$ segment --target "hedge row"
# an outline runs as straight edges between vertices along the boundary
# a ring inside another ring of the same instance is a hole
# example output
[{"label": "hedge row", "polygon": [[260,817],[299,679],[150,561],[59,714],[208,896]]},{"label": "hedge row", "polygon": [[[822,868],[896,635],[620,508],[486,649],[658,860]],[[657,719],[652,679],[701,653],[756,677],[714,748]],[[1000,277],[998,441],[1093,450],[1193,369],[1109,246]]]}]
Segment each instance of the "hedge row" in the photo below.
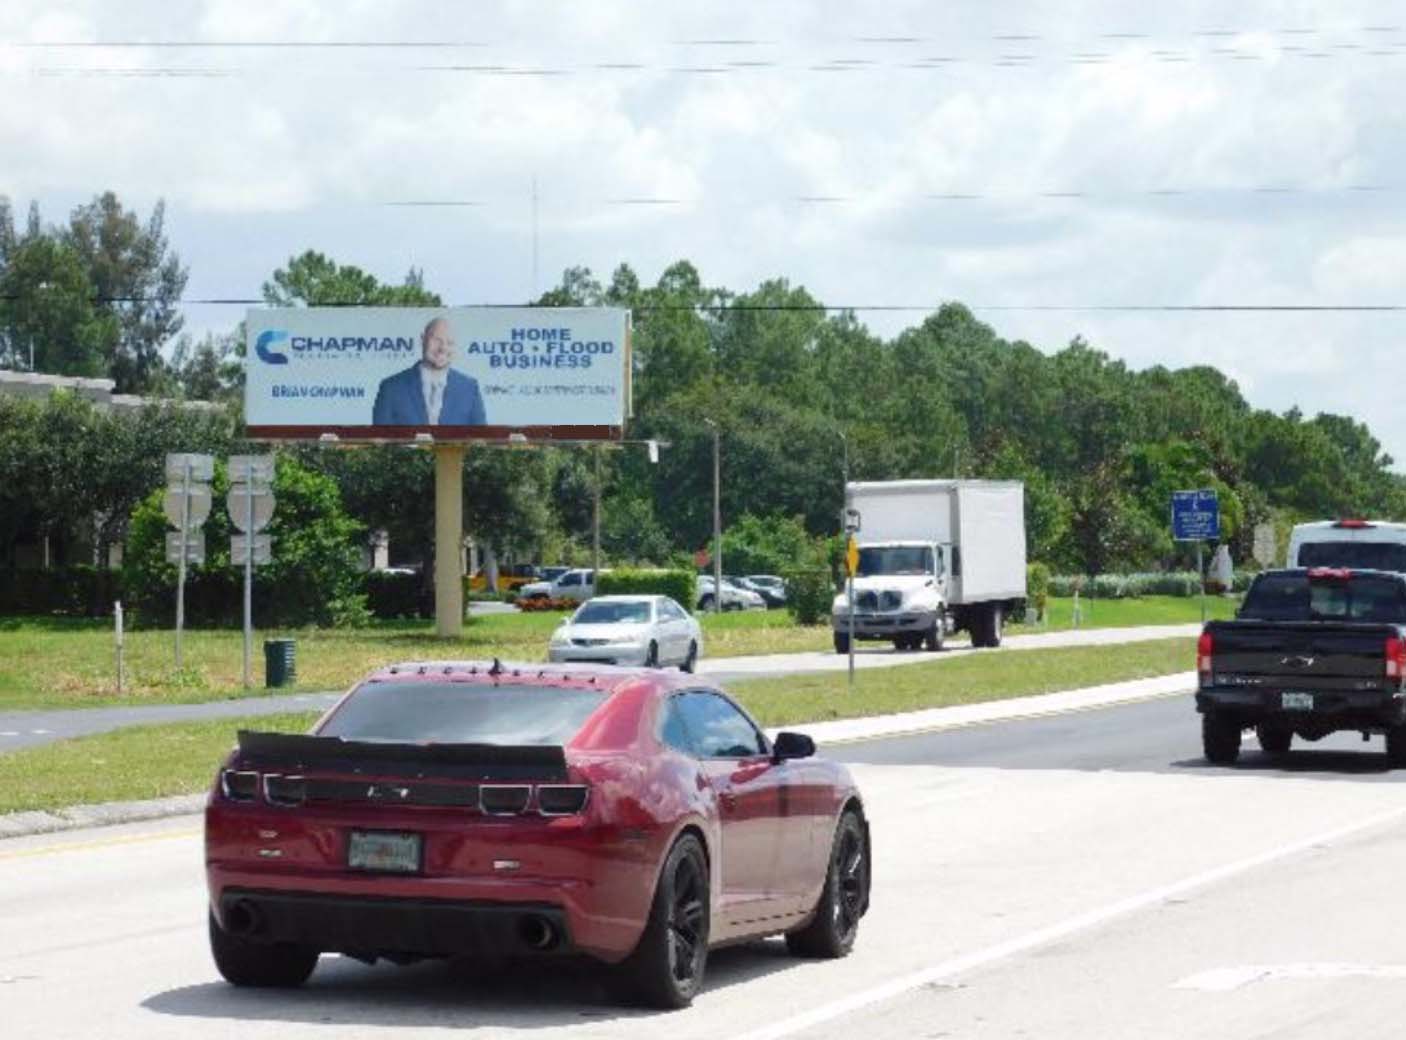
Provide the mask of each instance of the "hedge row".
[{"label": "hedge row", "polygon": [[0,616],[31,614],[99,617],[111,614],[114,601],[122,598],[120,575],[116,572],[87,565],[75,565],[42,570],[13,570],[0,573]]},{"label": "hedge row", "polygon": [[615,569],[610,571],[602,571],[597,577],[597,595],[663,595],[671,597],[686,610],[694,610],[697,593],[696,575],[688,570]]},{"label": "hedge row", "polygon": [[[1117,599],[1156,595],[1179,597],[1192,597],[1200,594],[1201,584],[1197,574],[1193,571],[1122,574],[1105,574],[1092,577],[1077,575],[1055,575],[1049,579],[1049,593],[1055,597],[1070,598],[1077,587],[1081,596],[1093,599]],[[1241,571],[1234,574],[1231,591],[1243,592],[1253,578],[1253,574]]]}]

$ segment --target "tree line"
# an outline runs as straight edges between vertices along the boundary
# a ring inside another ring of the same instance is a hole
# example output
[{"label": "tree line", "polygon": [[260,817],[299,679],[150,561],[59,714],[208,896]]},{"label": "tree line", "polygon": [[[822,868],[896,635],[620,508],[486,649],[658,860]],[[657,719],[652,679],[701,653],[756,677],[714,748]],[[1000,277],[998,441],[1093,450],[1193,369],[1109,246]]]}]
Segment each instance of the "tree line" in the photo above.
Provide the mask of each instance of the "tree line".
[{"label": "tree line", "polygon": [[[1211,486],[1221,492],[1224,533],[1237,560],[1248,559],[1255,524],[1344,515],[1406,515],[1406,483],[1365,425],[1348,416],[1257,409],[1214,367],[1132,369],[1081,338],[1051,352],[1003,338],[959,303],[949,303],[889,340],[874,334],[851,312],[829,310],[805,288],[774,278],[745,293],[706,284],[693,264],[679,260],[648,286],[624,263],[603,281],[586,268],[571,268],[536,306],[625,306],[634,312],[634,414],[628,436],[669,442],[654,464],[641,447],[471,451],[466,462],[466,527],[502,558],[583,561],[591,540],[592,490],[600,474],[604,552],[622,562],[678,560],[707,545],[711,534],[711,419],[720,427],[725,523],[829,537],[837,528],[847,452],[851,480],[959,476],[1024,480],[1030,556],[1066,573],[1185,567],[1189,555],[1169,539],[1169,499],[1174,489]],[[90,478],[66,481],[50,474],[113,469],[112,454],[198,449],[216,439],[237,445],[243,342],[240,328],[195,343],[181,333],[177,303],[187,273],[166,242],[160,205],[145,222],[107,194],[76,210],[67,225],[45,229],[33,209],[24,231],[17,231],[7,203],[0,211],[0,359],[25,368],[31,344],[40,369],[113,376],[122,390],[230,401],[230,418],[188,434],[169,410],[103,420],[115,426],[102,434],[57,407],[0,410],[0,540],[34,524],[61,525],[91,513]],[[335,479],[348,513],[370,530],[387,529],[399,561],[430,559],[434,476],[427,453],[397,446],[336,451],[308,445],[287,449],[303,465]],[[273,271],[262,292],[270,305],[441,305],[418,270],[395,285],[310,250]],[[115,467],[131,485],[102,499],[103,539],[121,538],[132,504],[159,484],[159,460]],[[50,458],[47,467],[24,457],[25,442]]]}]

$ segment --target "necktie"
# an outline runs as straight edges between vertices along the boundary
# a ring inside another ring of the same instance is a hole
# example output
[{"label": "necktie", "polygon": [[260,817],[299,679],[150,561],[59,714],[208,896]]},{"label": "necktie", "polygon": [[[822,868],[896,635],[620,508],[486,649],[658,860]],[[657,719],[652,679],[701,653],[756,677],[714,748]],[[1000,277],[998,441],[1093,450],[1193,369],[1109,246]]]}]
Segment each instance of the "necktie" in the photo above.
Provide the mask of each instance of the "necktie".
[{"label": "necktie", "polygon": [[428,419],[430,424],[438,424],[442,403],[443,385],[438,382],[432,382],[430,388],[429,412]]}]

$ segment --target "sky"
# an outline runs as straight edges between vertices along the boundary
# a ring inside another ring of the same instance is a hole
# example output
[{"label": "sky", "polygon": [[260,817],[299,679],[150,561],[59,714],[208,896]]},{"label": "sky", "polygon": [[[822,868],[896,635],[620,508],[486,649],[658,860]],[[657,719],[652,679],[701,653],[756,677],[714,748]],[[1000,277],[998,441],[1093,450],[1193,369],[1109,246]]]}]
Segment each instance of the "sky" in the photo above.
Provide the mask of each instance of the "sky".
[{"label": "sky", "polygon": [[[1403,305],[1406,294],[1406,2],[1119,3],[717,0],[708,3],[527,0],[192,0],[180,5],[144,0],[7,0],[0,8],[0,190],[20,211],[36,200],[48,222],[108,188],[144,213],[164,198],[170,241],[190,269],[189,298],[254,297],[274,269],[309,247],[397,282],[414,266],[448,303],[521,303],[556,282],[565,267],[585,264],[602,277],[626,261],[649,283],[673,260],[691,259],[707,284],[743,291],[782,276],[889,337],[948,299],[963,301],[1002,335],[1054,352],[1077,335],[1134,367],[1216,364],[1256,407],[1343,413],[1368,423],[1391,455],[1406,464],[1406,416],[1397,382],[1406,312],[1119,310],[1124,307]],[[228,331],[243,316],[239,306],[187,305],[190,331]]]}]

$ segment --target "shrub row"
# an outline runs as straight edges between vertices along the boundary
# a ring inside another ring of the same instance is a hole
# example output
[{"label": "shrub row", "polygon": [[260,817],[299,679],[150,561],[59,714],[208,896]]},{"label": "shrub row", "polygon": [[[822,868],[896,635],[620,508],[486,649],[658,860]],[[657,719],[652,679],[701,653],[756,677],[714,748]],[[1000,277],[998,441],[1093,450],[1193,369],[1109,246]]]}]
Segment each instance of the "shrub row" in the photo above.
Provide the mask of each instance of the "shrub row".
[{"label": "shrub row", "polygon": [[603,571],[598,575],[596,592],[601,595],[663,595],[671,597],[686,610],[693,611],[696,600],[696,575],[688,570],[615,569],[610,571]]},{"label": "shrub row", "polygon": [[[1179,597],[1193,597],[1201,592],[1200,580],[1194,571],[1123,574],[1105,574],[1092,577],[1077,575],[1056,575],[1049,578],[1048,587],[1050,595],[1066,598],[1071,597],[1077,586],[1081,596],[1094,599],[1117,599],[1156,595]],[[1241,571],[1234,575],[1231,591],[1244,592],[1254,575]]]},{"label": "shrub row", "polygon": [[76,616],[104,616],[112,613],[114,601],[122,598],[120,577],[116,572],[87,565],[73,565],[45,570],[15,570],[0,572],[0,615],[34,614]]}]

